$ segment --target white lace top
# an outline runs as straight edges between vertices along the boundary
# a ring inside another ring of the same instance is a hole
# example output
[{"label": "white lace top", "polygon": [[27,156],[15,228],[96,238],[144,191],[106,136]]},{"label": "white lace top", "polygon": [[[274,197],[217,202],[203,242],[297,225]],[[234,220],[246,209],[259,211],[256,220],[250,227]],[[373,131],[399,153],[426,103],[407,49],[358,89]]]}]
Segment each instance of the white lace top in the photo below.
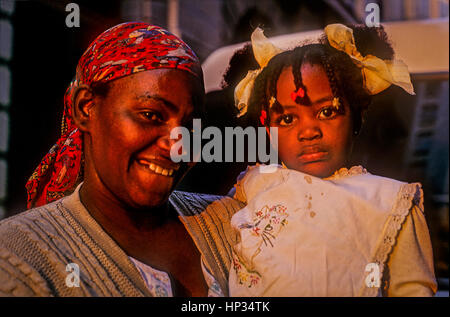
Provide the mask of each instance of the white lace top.
[{"label": "white lace top", "polygon": [[400,296],[421,296],[432,295],[436,289],[430,240],[423,213],[423,195],[420,183],[408,184],[370,174],[360,166],[341,169],[329,178],[321,179],[297,171],[281,168],[272,173],[261,173],[258,167],[251,168],[236,186],[236,198],[247,203],[246,207],[235,214],[230,221],[240,236],[240,242],[233,247],[233,262],[229,278],[229,296],[379,296],[383,295]]},{"label": "white lace top", "polygon": [[[148,289],[153,297],[172,297],[173,295],[171,282],[168,273],[156,269],[131,257],[129,257],[140,273]],[[201,265],[204,277],[206,282],[208,286],[208,297],[223,297],[223,294],[217,282],[213,276],[206,267],[201,259]]]}]

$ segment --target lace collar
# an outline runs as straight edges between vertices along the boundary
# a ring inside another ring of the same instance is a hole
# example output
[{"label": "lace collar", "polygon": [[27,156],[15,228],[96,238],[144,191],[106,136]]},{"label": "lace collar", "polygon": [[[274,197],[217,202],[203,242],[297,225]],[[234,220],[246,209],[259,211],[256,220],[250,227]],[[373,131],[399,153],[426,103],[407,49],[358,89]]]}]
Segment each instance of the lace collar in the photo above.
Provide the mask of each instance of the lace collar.
[{"label": "lace collar", "polygon": [[338,170],[332,175],[328,177],[324,178],[324,180],[331,180],[343,178],[345,177],[359,175],[364,174],[368,174],[367,170],[363,167],[360,165],[356,166],[353,166],[349,169],[345,168],[341,168]]}]

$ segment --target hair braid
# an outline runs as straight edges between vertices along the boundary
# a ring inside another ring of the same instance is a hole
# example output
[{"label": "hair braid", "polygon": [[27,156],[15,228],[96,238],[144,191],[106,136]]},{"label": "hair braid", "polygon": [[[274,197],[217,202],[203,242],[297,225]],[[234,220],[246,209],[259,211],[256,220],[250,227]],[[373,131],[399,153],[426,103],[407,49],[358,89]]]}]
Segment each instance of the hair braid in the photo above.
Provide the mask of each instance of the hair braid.
[{"label": "hair braid", "polygon": [[294,82],[296,89],[298,89],[303,86],[302,80],[301,67],[303,62],[303,58],[304,52],[301,47],[298,49],[296,49],[291,57],[292,64],[293,70]]},{"label": "hair braid", "polygon": [[[336,77],[336,70],[332,65],[334,64],[329,62],[330,55],[325,53],[320,56],[324,70],[325,69],[330,85],[334,97],[339,97],[339,101],[340,103],[344,102],[344,98],[342,96],[342,91],[343,87],[339,85],[339,82],[342,83],[342,80],[338,81]],[[356,105],[352,102],[353,103],[349,103],[351,116],[353,121],[353,133],[358,134],[361,128],[362,123],[361,110],[353,109]],[[345,113],[345,107],[341,106],[338,111],[341,113]],[[354,64],[350,64],[351,67],[356,67]]]},{"label": "hair braid", "polygon": [[[325,71],[330,84],[330,87],[332,91],[334,97],[338,97],[340,98],[340,102],[342,102],[342,97],[340,91],[340,87],[338,87],[338,83],[336,79],[334,67],[330,64],[329,59],[329,55],[327,54],[323,54],[319,57],[321,58],[322,65]],[[344,107],[340,107],[340,111],[344,112]]]},{"label": "hair braid", "polygon": [[267,102],[266,90],[265,88],[267,80],[267,73],[261,73],[255,81],[253,90],[251,98],[256,106],[257,107],[250,107],[250,111],[254,112],[256,116],[262,109],[265,109],[265,105]]},{"label": "hair braid", "polygon": [[[285,66],[285,60],[280,59],[274,64],[274,68],[268,82],[268,89],[269,95],[267,96],[266,109],[264,110],[268,111],[269,101],[271,97],[277,97],[277,83],[280,75],[282,71]],[[277,112],[282,112],[282,108],[276,99],[273,110]]]},{"label": "hair braid", "polygon": [[304,59],[305,55],[305,51],[303,47],[299,47],[294,49],[290,58],[291,58],[292,70],[296,92],[301,88],[304,90],[304,97],[296,96],[295,102],[298,104],[310,105],[311,102],[307,94],[307,90],[303,83],[302,78],[301,69]]}]

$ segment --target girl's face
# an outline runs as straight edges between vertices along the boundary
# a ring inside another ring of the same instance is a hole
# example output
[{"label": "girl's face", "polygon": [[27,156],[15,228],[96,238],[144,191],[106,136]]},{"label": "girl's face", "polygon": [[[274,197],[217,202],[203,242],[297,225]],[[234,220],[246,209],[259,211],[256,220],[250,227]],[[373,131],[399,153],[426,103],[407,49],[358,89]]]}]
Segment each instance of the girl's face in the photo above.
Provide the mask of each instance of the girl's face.
[{"label": "girl's face", "polygon": [[300,105],[291,99],[291,93],[296,90],[291,67],[284,68],[277,82],[277,99],[283,108],[283,113],[270,112],[270,126],[278,128],[278,145],[279,157],[288,168],[322,178],[330,176],[338,169],[346,165],[351,152],[353,140],[351,114],[347,104],[340,99],[340,107],[344,107],[344,112],[339,112],[332,104],[333,96],[327,76],[322,66],[307,63],[302,65],[301,70],[303,83],[306,88],[306,93],[311,101],[311,105]]}]

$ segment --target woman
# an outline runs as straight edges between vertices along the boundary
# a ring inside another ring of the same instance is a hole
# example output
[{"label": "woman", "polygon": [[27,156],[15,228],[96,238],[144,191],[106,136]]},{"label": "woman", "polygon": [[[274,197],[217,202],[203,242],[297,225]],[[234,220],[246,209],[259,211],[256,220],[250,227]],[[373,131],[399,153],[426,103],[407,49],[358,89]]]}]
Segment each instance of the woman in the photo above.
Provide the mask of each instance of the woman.
[{"label": "woman", "polygon": [[[177,126],[187,126],[201,105],[204,95],[201,67],[197,57],[183,41],[161,28],[143,23],[124,23],[105,31],[89,47],[79,61],[75,78],[66,93],[61,138],[40,163],[27,184],[29,208],[34,208],[0,223],[0,295],[8,296],[202,296],[226,293],[225,272],[220,275],[219,258],[213,254],[217,248],[193,225],[189,225],[190,236],[174,211],[167,207],[167,199],[176,184],[190,168],[190,164],[174,164],[170,158],[170,148],[174,141],[170,139],[170,131]],[[199,211],[209,204],[211,197],[203,196],[198,205]],[[179,206],[186,199],[181,192],[176,200]]]}]

